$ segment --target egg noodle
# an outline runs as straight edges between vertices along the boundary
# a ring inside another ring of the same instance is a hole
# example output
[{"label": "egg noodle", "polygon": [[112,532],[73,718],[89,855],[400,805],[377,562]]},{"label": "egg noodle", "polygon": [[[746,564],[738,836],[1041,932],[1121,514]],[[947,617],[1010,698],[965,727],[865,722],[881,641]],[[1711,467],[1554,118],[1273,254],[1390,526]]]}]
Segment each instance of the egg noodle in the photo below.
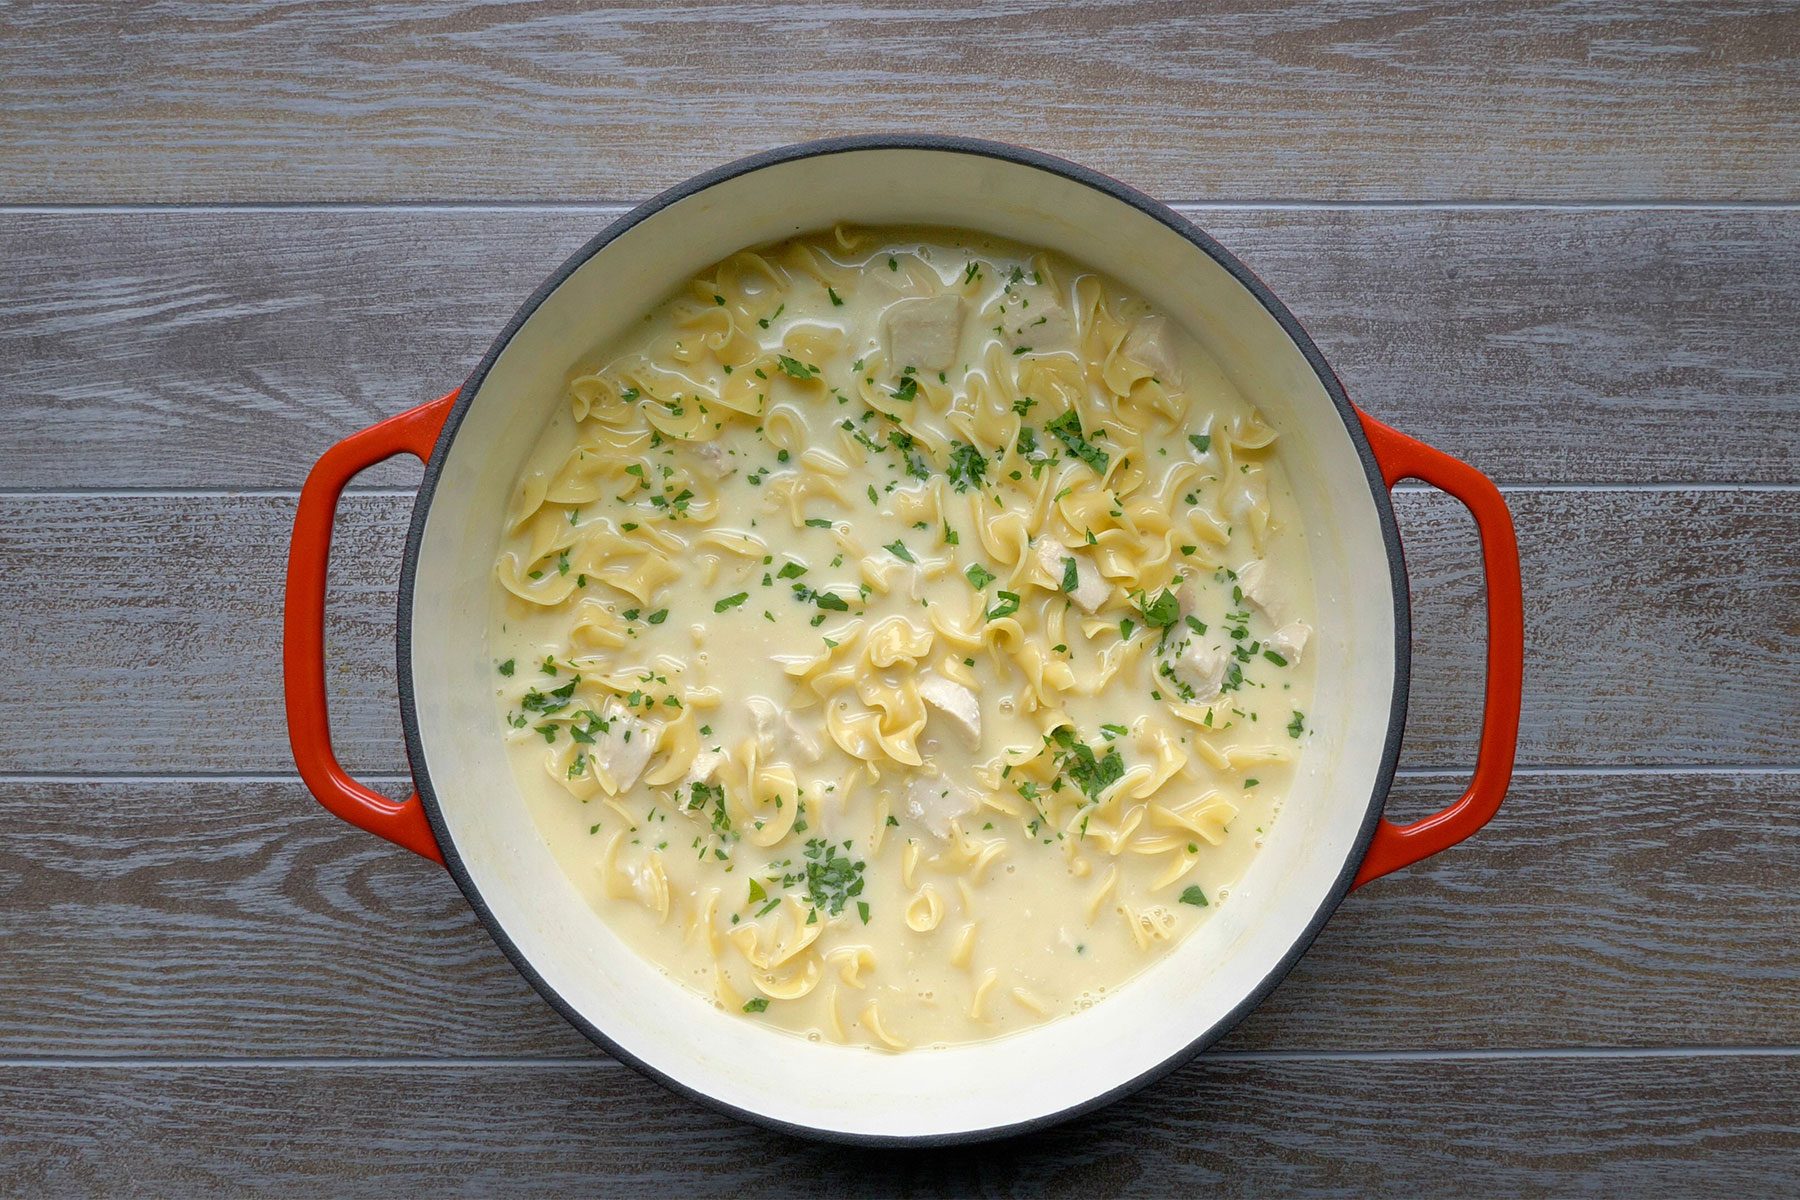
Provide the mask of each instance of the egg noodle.
[{"label": "egg noodle", "polygon": [[490,633],[501,722],[527,804],[569,877],[633,948],[729,1012],[812,1037],[895,1051],[993,1037],[1097,1003],[1205,920],[1228,894],[1275,817],[1307,732],[1311,579],[1275,436],[1194,338],[1108,279],[1056,255],[946,229],[839,229],[735,254],[703,273],[578,372],[521,476],[506,522]]}]

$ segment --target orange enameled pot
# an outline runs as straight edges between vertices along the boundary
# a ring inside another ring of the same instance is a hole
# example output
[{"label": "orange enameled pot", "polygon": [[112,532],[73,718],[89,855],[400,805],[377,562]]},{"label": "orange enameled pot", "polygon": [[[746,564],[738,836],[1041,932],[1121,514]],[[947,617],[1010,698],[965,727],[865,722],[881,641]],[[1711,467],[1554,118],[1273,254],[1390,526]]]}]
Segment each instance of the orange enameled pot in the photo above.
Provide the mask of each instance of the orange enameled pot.
[{"label": "orange enameled pot", "polygon": [[[955,138],[903,137],[816,141],[755,156],[694,178],[604,229],[527,300],[459,390],[348,437],[320,458],[301,493],[291,552],[285,625],[286,694],[295,760],[307,785],[332,813],[446,866],[505,952],[554,1007],[602,1046],[677,1090],[737,1115],[797,1134],[868,1143],[942,1144],[1030,1129],[1087,1111],[1162,1075],[1217,1039],[1274,988],[1351,888],[1450,847],[1492,818],[1508,786],[1520,714],[1523,607],[1516,539],[1502,494],[1477,470],[1361,414],[1294,317],[1239,261],[1167,207],[1090,170],[1019,148]],[[1305,527],[1320,615],[1313,725],[1287,805],[1229,904],[1126,987],[1088,1010],[996,1041],[897,1055],[809,1042],[722,1012],[629,950],[570,884],[532,824],[502,749],[484,641],[501,520],[516,475],[577,362],[706,265],[733,251],[837,223],[952,225],[1051,248],[1106,272],[1188,327],[1276,429]],[[1486,575],[1489,637],[1484,718],[1474,778],[1454,805],[1402,826],[1381,817],[1400,747],[1411,661],[1407,579],[1388,489],[1409,477],[1451,493],[1475,516]],[[331,751],[322,669],[325,571],[337,497],[355,473],[401,452],[427,461],[402,565],[397,656],[402,717],[417,795],[392,801],[350,778]]]}]

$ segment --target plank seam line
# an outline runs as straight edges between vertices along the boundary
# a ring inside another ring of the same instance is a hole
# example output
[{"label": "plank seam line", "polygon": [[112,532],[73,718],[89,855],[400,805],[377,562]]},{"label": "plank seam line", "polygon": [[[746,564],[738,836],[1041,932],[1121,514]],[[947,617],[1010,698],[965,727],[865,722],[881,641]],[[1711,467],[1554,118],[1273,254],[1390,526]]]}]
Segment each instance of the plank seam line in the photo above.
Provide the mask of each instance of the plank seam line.
[{"label": "plank seam line", "polygon": [[[0,1058],[0,1069],[316,1069],[341,1070],[434,1068],[458,1070],[504,1068],[625,1069],[623,1064],[599,1054],[591,1056],[455,1056],[439,1058],[416,1056],[200,1056],[178,1057],[134,1056],[25,1056]],[[1210,1051],[1197,1061],[1224,1063],[1416,1063],[1466,1061],[1510,1061],[1540,1059],[1591,1060],[1645,1060],[1699,1058],[1800,1058],[1800,1047],[1777,1046],[1498,1048],[1344,1051]]]},{"label": "plank seam line", "polygon": [[[93,773],[0,772],[0,786],[16,785],[169,783],[300,784],[300,777],[294,772],[229,772],[211,773],[121,772]],[[1779,776],[1800,775],[1800,765],[1671,764],[1632,766],[1565,766],[1528,764],[1515,767],[1514,778],[1673,776]],[[1395,778],[1414,780],[1466,780],[1470,766],[1405,768],[1398,771]],[[389,772],[358,773],[358,778],[369,785],[409,785],[411,776]]]},{"label": "plank seam line", "polygon": [[[297,499],[298,489],[217,488],[188,488],[148,485],[140,487],[85,488],[79,487],[0,488],[0,499],[95,499],[151,497],[178,499],[247,498]],[[1496,483],[1507,494],[1646,493],[1657,494],[1692,493],[1786,494],[1800,491],[1800,482],[1586,483]],[[414,498],[417,488],[350,488],[346,489],[343,495],[376,498]],[[1402,494],[1426,494],[1439,492],[1429,485],[1409,482],[1398,484],[1394,490]]]},{"label": "plank seam line", "polygon": [[[501,212],[623,215],[640,201],[605,199],[585,201],[472,199],[468,200],[164,202],[0,202],[0,215],[119,215],[273,213],[488,213]],[[1800,203],[1791,200],[1667,199],[1609,199],[1585,201],[1562,201],[1519,199],[1482,201],[1340,200],[1283,200],[1268,198],[1235,198],[1214,200],[1162,200],[1172,209],[1191,212],[1275,211],[1462,212],[1687,212],[1732,211],[1787,213],[1800,211]]]}]

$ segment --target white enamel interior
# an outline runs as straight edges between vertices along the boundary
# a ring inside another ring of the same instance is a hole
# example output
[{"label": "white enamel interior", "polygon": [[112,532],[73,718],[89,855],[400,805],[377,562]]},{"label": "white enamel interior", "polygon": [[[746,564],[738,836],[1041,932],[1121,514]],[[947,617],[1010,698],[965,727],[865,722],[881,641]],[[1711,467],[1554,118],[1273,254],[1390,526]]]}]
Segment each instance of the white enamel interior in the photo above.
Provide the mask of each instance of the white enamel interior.
[{"label": "white enamel interior", "polygon": [[[1352,852],[1378,777],[1395,681],[1394,594],[1376,505],[1345,425],[1299,349],[1249,291],[1187,239],[1107,193],[1033,166],[943,149],[859,149],[770,165],[705,188],[632,227],[573,273],[519,330],[479,389],[441,471],[417,558],[412,608],[412,670],[422,762],[459,856],[502,931],[555,994],[628,1053],[675,1081],[734,1107],[837,1135],[952,1136],[1057,1114],[1127,1083],[1209,1031],[1266,979],[1306,932]],[[1316,730],[1281,818],[1233,896],[1189,939],[1118,993],[1088,1011],[993,1042],[896,1055],[802,1040],[717,1010],[626,947],[572,887],[535,829],[502,750],[484,639],[499,522],[515,477],[578,357],[615,334],[682,281],[731,250],[843,222],[957,225],[1053,248],[1111,274],[1191,329],[1278,431],[1311,546],[1319,612]]]}]

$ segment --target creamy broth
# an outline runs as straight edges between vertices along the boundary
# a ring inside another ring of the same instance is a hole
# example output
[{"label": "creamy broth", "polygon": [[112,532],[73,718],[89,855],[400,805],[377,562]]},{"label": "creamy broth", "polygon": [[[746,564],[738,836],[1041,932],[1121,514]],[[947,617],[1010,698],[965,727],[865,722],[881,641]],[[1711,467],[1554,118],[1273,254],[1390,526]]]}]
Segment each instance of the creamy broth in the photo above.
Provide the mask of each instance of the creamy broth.
[{"label": "creamy broth", "polygon": [[608,923],[640,953],[726,1010],[797,1034],[895,1051],[994,1037],[1098,1003],[1217,911],[1275,819],[1307,731],[1313,594],[1298,520],[1274,435],[1193,338],[1114,282],[1055,255],[951,230],[837,230],[735,255],[695,280],[576,372],[518,483],[498,562],[490,641],[499,713],[521,791],[556,858]]}]

